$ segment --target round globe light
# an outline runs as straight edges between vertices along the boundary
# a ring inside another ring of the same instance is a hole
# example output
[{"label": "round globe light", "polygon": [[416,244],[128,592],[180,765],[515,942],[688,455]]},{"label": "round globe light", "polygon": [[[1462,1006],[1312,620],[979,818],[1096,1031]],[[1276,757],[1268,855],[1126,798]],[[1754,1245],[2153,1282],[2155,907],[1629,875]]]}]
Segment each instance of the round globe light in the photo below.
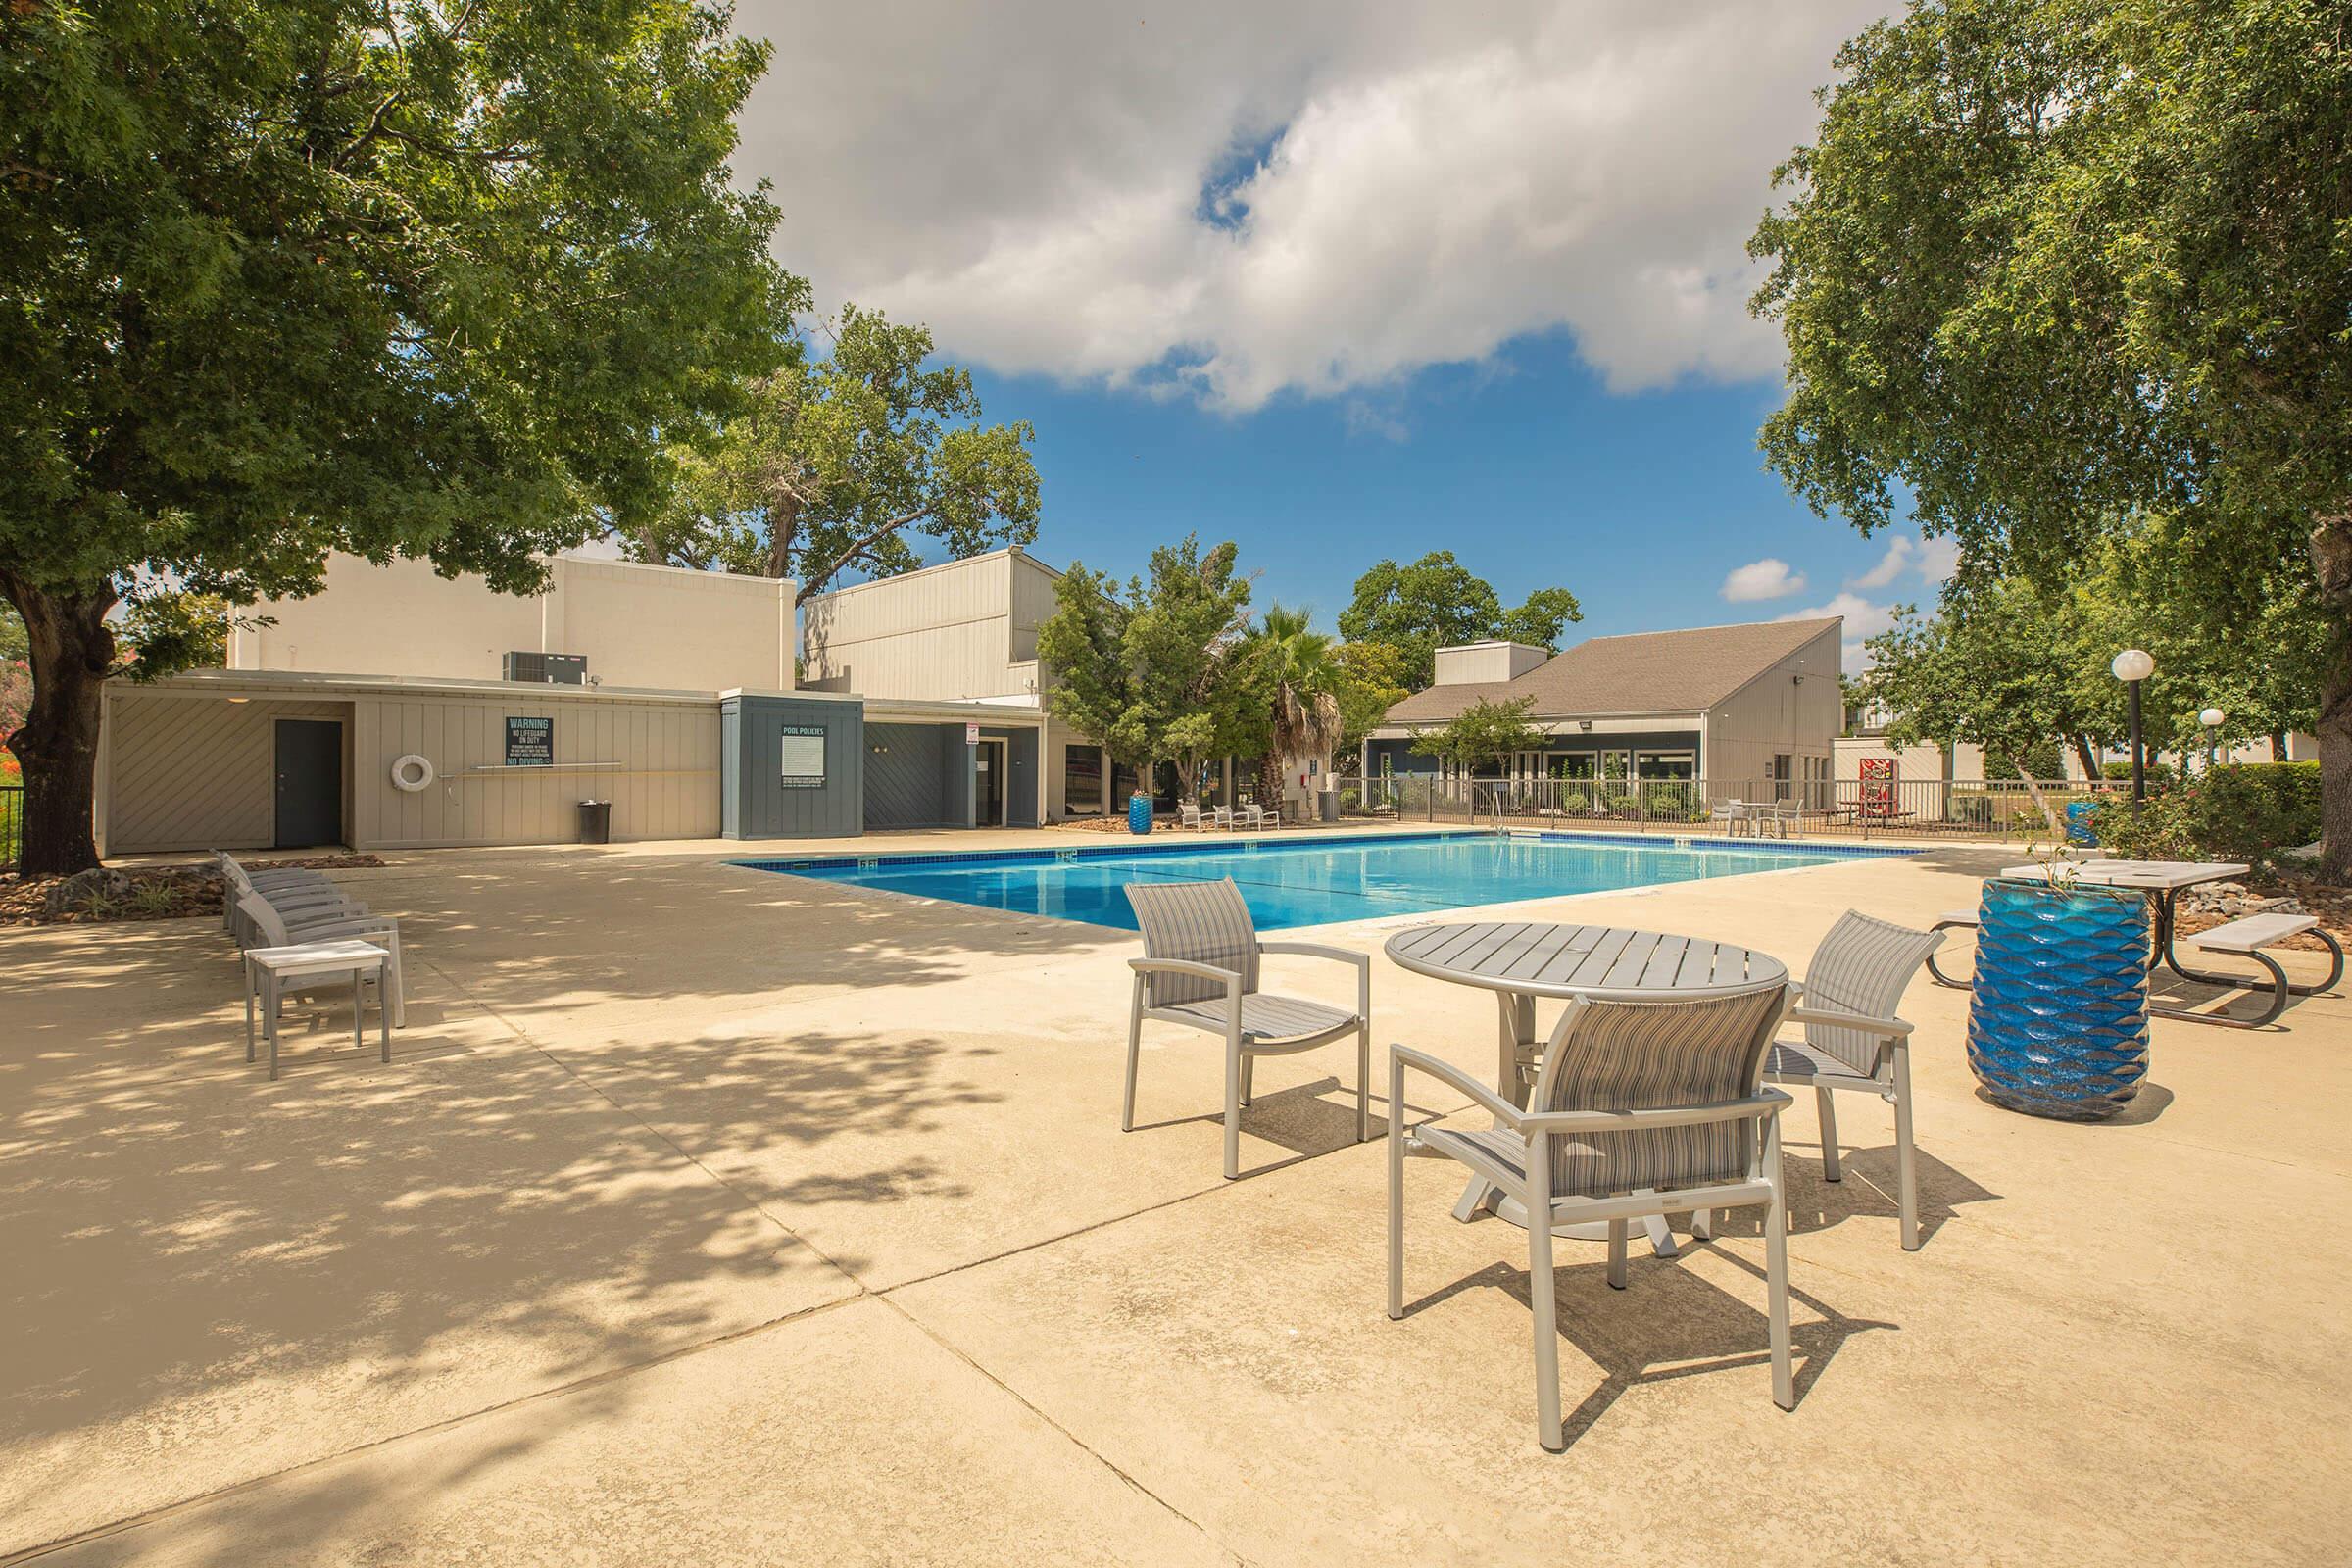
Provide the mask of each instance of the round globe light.
[{"label": "round globe light", "polygon": [[2127,649],[2116,656],[2111,664],[2111,671],[2117,679],[2128,683],[2145,680],[2153,673],[2154,662],[2150,655],[2138,649]]},{"label": "round globe light", "polygon": [[2225,721],[2227,714],[2218,707],[2209,707],[2202,710],[2197,718],[2201,726],[2218,729]]}]

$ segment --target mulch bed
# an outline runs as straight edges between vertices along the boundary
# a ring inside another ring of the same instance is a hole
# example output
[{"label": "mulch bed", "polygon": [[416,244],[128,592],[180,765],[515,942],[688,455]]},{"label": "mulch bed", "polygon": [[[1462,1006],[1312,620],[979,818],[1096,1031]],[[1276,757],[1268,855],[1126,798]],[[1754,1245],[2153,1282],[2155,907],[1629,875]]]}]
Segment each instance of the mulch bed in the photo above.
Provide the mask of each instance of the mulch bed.
[{"label": "mulch bed", "polygon": [[[0,877],[0,926],[97,923],[130,920],[173,919],[221,912],[223,883],[210,865],[119,868],[129,887],[122,897],[106,899],[93,908],[68,910],[53,916],[44,913],[49,889],[65,879],[53,876]],[[386,862],[368,854],[336,854],[317,857],[250,861],[254,865],[312,868],[322,870],[382,867]]]}]

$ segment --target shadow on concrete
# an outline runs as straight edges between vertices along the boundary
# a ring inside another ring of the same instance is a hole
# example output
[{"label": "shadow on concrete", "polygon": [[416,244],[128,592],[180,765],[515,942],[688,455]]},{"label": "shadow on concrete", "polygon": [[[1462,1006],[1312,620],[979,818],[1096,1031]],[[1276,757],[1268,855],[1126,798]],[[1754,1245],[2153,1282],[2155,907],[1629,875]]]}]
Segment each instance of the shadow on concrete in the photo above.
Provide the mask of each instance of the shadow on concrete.
[{"label": "shadow on concrete", "polygon": [[[1626,1392],[1636,1387],[1769,1363],[1768,1322],[1763,1309],[1690,1273],[1679,1259],[1657,1259],[1637,1246],[1629,1255],[1628,1288],[1620,1292],[1606,1286],[1606,1261],[1555,1264],[1556,1320],[1560,1337],[1603,1372],[1602,1382],[1578,1399],[1572,1361],[1561,1368],[1565,1435],[1570,1451]],[[1791,1332],[1795,1389],[1799,1405],[1844,1344],[1857,1333],[1898,1329],[1897,1324],[1846,1317],[1791,1281],[1789,1293],[1793,1320],[1800,1309],[1818,1314],[1813,1321],[1792,1320]],[[1407,1319],[1472,1290],[1498,1289],[1532,1313],[1531,1277],[1524,1268],[1498,1262],[1406,1304]],[[1762,1267],[1714,1244],[1698,1243],[1705,1250],[1762,1280]]]}]

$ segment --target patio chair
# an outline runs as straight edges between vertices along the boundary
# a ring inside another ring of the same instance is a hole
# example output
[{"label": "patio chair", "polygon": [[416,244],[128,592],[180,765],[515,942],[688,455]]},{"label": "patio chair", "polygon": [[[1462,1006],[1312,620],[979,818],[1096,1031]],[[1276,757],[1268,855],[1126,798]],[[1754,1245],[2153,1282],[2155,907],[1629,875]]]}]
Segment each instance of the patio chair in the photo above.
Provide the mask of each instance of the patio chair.
[{"label": "patio chair", "polygon": [[283,908],[257,893],[247,892],[236,898],[240,948],[278,948],[355,937],[385,948],[390,956],[384,972],[393,1026],[405,1029],[405,974],[397,919],[368,912],[364,906],[350,904]]},{"label": "patio chair", "polygon": [[[1666,1002],[1572,1002],[1552,1035],[1524,1111],[1464,1071],[1421,1051],[1393,1046],[1390,1071],[1388,1316],[1403,1317],[1402,1249],[1403,1162],[1408,1155],[1453,1158],[1520,1203],[1527,1215],[1540,1441],[1546,1449],[1563,1449],[1552,1242],[1556,1228],[1606,1222],[1608,1285],[1626,1289],[1628,1222],[1682,1209],[1762,1205],[1774,1400],[1785,1409],[1793,1407],[1779,1120],[1790,1098],[1759,1083],[1764,1056],[1787,1004],[1787,984],[1774,983],[1730,996]],[[1494,1118],[1491,1130],[1402,1126],[1407,1069],[1434,1077]]]},{"label": "patio chair", "polygon": [[1742,830],[1745,820],[1742,803],[1735,800],[1713,802],[1709,808],[1709,827],[1726,836],[1736,836]]},{"label": "patio chair", "polygon": [[241,945],[250,945],[252,934],[250,923],[241,913],[241,900],[251,895],[284,913],[321,917],[338,911],[347,916],[368,914],[367,905],[353,899],[338,886],[321,877],[315,882],[281,881],[265,886],[256,884],[239,863],[223,856],[220,868],[223,881],[224,926]]},{"label": "patio chair", "polygon": [[[1920,932],[1849,910],[1835,924],[1814,953],[1802,984],[1790,987],[1796,1003],[1787,1016],[1804,1026],[1803,1040],[1775,1042],[1766,1064],[1765,1082],[1816,1090],[1825,1181],[1840,1182],[1841,1172],[1833,1100],[1838,1091],[1865,1091],[1892,1103],[1895,1123],[1899,1228],[1902,1249],[1915,1251],[1920,1247],[1908,1038],[1914,1026],[1894,1014],[1911,978],[1945,941],[1941,930]],[[1693,1233],[1705,1234],[1709,1216],[1694,1214]]]},{"label": "patio chair", "polygon": [[[1129,962],[1134,974],[1121,1129],[1133,1131],[1142,1026],[1149,1019],[1220,1034],[1225,1042],[1224,1176],[1239,1177],[1240,1110],[1251,1102],[1254,1058],[1311,1050],[1354,1031],[1358,1041],[1357,1142],[1369,1139],[1370,957],[1348,950],[1310,943],[1261,941],[1237,886],[1228,878],[1213,882],[1128,883],[1124,891],[1138,918],[1147,956]],[[1353,1009],[1259,991],[1260,958],[1268,954],[1313,956],[1354,966],[1358,986]]]},{"label": "patio chair", "polygon": [[1177,807],[1180,828],[1202,832],[1212,824],[1206,819],[1199,803],[1192,800],[1180,800]]}]

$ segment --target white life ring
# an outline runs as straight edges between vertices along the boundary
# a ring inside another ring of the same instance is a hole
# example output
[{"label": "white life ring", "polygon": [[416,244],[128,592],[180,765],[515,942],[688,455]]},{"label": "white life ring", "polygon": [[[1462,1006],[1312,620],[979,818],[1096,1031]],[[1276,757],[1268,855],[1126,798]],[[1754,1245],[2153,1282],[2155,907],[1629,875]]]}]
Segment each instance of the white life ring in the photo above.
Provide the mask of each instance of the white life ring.
[{"label": "white life ring", "polygon": [[435,771],[429,760],[416,754],[401,756],[391,766],[391,780],[395,787],[404,792],[411,793],[420,792],[431,785],[435,777]]}]

